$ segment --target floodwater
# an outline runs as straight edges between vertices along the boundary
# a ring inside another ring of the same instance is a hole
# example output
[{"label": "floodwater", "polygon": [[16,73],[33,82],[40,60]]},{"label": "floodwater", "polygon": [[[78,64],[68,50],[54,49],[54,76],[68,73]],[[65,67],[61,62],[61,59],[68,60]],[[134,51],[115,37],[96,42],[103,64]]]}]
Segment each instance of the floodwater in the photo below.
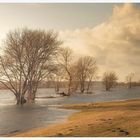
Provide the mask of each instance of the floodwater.
[{"label": "floodwater", "polygon": [[[95,87],[91,90],[93,90],[93,94],[75,94],[69,97],[46,98],[38,98],[36,99],[36,103],[31,105],[27,105],[19,106],[15,105],[15,99],[13,95],[10,91],[6,90],[0,90],[0,135],[5,134],[28,130],[33,128],[42,127],[46,127],[51,124],[61,123],[62,122],[66,120],[68,116],[77,111],[75,110],[70,110],[57,108],[58,105],[67,104],[79,103],[94,102],[99,102],[114,101],[118,100],[135,99],[140,98],[140,87],[135,87],[131,89],[127,89],[126,87],[118,87],[109,92],[104,91],[104,88]],[[39,89],[37,95],[37,97],[56,96],[54,90],[55,89]]]}]

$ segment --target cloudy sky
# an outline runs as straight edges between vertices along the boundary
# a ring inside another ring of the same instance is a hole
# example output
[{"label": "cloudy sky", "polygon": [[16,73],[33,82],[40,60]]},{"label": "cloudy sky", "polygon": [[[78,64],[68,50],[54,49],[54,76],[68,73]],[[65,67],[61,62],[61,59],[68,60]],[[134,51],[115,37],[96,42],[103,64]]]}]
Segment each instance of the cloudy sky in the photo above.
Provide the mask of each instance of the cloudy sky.
[{"label": "cloudy sky", "polygon": [[127,74],[131,73],[135,73],[135,79],[138,80],[140,79],[140,4],[105,4],[100,4],[0,4],[0,42],[5,38],[7,32],[16,28],[26,27],[31,28],[39,28],[47,30],[53,29],[59,32],[59,36],[64,42],[63,46],[68,46],[72,48],[77,55],[90,55],[96,58],[99,69],[99,76],[102,76],[102,72],[114,70],[118,75],[120,81],[124,81]]}]

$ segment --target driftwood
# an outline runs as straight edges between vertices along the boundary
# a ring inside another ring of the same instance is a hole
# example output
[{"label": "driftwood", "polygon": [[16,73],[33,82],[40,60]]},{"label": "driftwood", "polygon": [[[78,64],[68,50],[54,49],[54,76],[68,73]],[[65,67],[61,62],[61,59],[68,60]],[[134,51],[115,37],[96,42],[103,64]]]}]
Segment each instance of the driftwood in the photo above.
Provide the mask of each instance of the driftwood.
[{"label": "driftwood", "polygon": [[59,92],[61,93],[56,93],[62,96],[70,96],[64,92]]}]

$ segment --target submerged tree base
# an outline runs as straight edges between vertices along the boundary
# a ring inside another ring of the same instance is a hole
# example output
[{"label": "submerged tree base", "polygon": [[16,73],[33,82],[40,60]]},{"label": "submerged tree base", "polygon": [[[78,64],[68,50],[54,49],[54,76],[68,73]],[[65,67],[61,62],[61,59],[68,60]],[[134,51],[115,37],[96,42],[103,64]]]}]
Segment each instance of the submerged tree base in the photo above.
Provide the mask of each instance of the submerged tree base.
[{"label": "submerged tree base", "polygon": [[23,97],[19,99],[17,99],[17,105],[22,105],[26,103],[28,101]]}]

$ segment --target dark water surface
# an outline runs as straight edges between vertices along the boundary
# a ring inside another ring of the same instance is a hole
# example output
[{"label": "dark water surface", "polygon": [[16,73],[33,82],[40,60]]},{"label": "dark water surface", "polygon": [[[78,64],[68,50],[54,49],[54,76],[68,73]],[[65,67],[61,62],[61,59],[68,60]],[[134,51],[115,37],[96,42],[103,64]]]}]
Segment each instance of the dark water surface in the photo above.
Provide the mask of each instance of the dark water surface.
[{"label": "dark water surface", "polygon": [[[31,105],[29,105],[19,106],[15,105],[15,100],[13,95],[7,90],[0,90],[0,134],[15,133],[13,132],[23,131],[34,128],[39,127],[45,127],[51,124],[60,123],[66,120],[68,116],[77,111],[73,110],[60,109],[54,106],[65,104],[81,103],[90,102],[100,102],[111,101],[120,100],[133,99],[140,98],[140,87],[136,87],[132,89],[128,89],[124,87],[120,87],[115,89],[114,89],[110,92],[105,92],[105,91],[101,89],[95,88],[93,94],[87,94],[83,95],[79,94],[79,95],[75,94],[70,97],[66,97],[48,98],[37,98],[36,103]],[[55,96],[54,90],[52,89],[40,89],[39,88],[37,97]]]},{"label": "dark water surface", "polygon": [[58,109],[54,107],[50,107],[37,105],[31,105],[17,106],[14,105],[10,106],[4,106],[0,111],[0,134],[14,133],[15,132],[27,130],[32,128],[41,127],[45,127],[51,124],[59,123],[64,121],[67,117],[68,116],[75,112],[74,111],[61,109]]}]

